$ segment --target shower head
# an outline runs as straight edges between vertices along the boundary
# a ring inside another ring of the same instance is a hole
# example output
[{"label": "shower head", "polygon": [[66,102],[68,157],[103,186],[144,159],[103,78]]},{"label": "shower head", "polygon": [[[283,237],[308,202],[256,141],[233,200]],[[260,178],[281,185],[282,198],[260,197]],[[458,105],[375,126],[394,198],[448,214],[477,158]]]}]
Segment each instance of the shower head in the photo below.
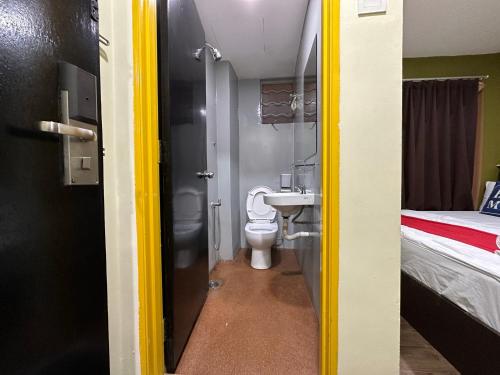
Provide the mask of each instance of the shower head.
[{"label": "shower head", "polygon": [[222,59],[222,55],[220,51],[216,48],[207,43],[206,45],[209,47],[211,52],[214,59],[214,61],[220,61]]},{"label": "shower head", "polygon": [[205,42],[205,43],[201,48],[197,49],[195,53],[194,54],[195,59],[199,61],[201,60],[201,54],[204,50],[205,48],[209,48],[210,51],[214,60],[215,61],[219,61],[222,59],[222,55],[218,49],[213,46],[209,43]]}]

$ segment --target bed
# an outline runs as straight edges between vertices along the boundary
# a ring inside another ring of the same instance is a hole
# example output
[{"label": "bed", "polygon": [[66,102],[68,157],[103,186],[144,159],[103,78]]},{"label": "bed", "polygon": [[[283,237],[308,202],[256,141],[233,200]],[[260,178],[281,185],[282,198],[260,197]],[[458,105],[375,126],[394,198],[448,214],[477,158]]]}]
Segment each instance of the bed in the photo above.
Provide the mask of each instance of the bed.
[{"label": "bed", "polygon": [[[401,309],[403,317],[407,320],[463,374],[500,374],[500,251],[495,251],[495,245],[500,249],[500,218],[473,212],[416,211],[402,210],[402,218],[401,235],[402,251],[401,255],[402,287],[402,296]],[[409,223],[413,220],[432,223],[436,225],[453,226],[471,231],[470,242],[466,240],[457,240],[452,236],[443,237],[441,232],[425,231],[419,227]],[[483,233],[489,235],[490,245],[494,247],[487,251],[475,245]]]}]

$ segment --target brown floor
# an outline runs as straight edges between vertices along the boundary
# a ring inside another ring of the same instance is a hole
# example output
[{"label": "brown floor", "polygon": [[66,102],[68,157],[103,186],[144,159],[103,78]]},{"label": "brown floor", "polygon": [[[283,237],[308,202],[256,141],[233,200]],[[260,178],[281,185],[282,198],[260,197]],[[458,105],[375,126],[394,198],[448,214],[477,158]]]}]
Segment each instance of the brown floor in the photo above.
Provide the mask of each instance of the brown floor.
[{"label": "brown floor", "polygon": [[318,321],[308,295],[304,279],[300,271],[293,251],[287,250],[273,252],[273,267],[268,270],[254,270],[249,265],[249,252],[242,250],[234,262],[224,262],[217,265],[210,278],[225,280],[221,289],[210,291],[206,302],[177,369],[177,374],[195,375],[266,374],[298,374],[305,375],[318,373],[319,333]]},{"label": "brown floor", "polygon": [[446,359],[423,338],[408,322],[401,318],[401,337],[400,374],[407,375],[417,374],[420,375],[454,375],[459,373]]}]

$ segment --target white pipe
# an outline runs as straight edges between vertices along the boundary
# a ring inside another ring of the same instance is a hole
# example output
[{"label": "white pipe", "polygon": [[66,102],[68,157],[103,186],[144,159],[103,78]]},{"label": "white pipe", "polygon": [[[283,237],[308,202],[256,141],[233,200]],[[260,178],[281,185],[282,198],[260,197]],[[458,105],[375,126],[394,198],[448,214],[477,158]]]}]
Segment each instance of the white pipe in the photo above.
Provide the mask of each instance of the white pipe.
[{"label": "white pipe", "polygon": [[282,227],[283,234],[283,238],[287,240],[294,240],[298,238],[305,237],[320,237],[320,234],[317,232],[299,232],[292,234],[288,234],[288,217],[284,217],[283,220],[283,229]]}]

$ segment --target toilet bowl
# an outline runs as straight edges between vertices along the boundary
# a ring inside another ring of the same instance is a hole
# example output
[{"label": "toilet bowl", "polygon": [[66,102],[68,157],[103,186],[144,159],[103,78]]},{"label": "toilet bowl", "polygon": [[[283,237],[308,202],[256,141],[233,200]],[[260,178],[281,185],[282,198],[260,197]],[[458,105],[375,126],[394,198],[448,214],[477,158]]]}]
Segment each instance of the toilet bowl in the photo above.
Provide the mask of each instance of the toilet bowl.
[{"label": "toilet bowl", "polygon": [[276,210],[271,206],[265,204],[263,200],[263,196],[274,191],[267,186],[257,186],[248,192],[247,199],[247,214],[249,221],[245,227],[246,238],[249,244],[252,248],[251,262],[251,266],[256,269],[267,269],[271,267],[271,248],[276,239],[278,230],[278,225],[275,221],[276,215]]},{"label": "toilet bowl", "polygon": [[203,193],[191,188],[180,188],[174,195],[173,205],[174,211],[174,220],[173,231],[174,229],[175,265],[176,268],[186,268],[194,264],[198,256],[198,243],[203,227]]}]

